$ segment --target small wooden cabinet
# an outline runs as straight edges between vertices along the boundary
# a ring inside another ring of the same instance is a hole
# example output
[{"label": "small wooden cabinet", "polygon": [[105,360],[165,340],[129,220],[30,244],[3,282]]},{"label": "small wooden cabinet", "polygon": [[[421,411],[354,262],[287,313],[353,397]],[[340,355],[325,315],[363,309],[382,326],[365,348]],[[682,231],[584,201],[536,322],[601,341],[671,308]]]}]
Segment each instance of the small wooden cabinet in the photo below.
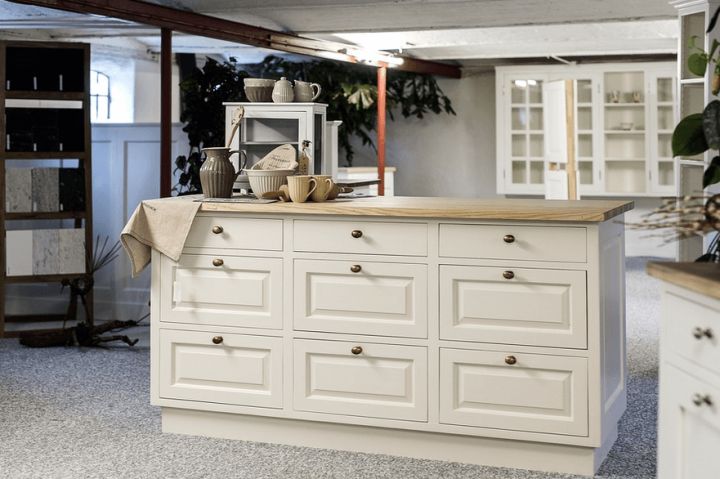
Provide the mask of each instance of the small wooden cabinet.
[{"label": "small wooden cabinet", "polygon": [[[178,263],[154,252],[152,293],[152,402],[163,407],[163,430],[238,438],[585,474],[594,474],[615,439],[619,419],[625,407],[623,224],[609,219],[626,210],[629,204],[616,201],[598,213],[589,202],[575,202],[575,213],[558,203],[544,202],[526,216],[515,208],[511,221],[496,217],[508,203],[499,200],[478,213],[477,200],[425,199],[431,214],[402,206],[423,199],[377,198],[329,205],[303,204],[227,205],[219,211],[198,213]],[[555,220],[536,220],[550,211],[556,212]],[[361,207],[377,204],[368,215]]]}]

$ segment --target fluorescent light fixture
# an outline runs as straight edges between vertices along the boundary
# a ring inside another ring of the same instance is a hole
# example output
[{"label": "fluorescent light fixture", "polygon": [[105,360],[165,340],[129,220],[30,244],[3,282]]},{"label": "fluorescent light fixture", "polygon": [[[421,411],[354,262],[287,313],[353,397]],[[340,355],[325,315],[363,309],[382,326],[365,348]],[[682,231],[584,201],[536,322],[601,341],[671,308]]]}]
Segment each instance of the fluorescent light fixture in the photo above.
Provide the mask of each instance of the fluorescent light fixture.
[{"label": "fluorescent light fixture", "polygon": [[340,50],[340,53],[345,53],[356,58],[358,62],[366,63],[376,65],[383,63],[387,64],[389,66],[398,66],[404,64],[404,59],[384,52],[362,49],[349,48],[347,49]]}]

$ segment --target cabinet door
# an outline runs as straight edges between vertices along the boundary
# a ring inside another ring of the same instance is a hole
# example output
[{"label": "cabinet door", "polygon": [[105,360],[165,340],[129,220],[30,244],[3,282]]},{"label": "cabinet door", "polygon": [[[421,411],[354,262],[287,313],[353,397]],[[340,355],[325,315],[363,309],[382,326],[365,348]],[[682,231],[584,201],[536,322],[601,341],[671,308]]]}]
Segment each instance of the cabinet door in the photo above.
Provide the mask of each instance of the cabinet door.
[{"label": "cabinet door", "polygon": [[661,374],[659,408],[658,467],[658,479],[706,479],[718,477],[720,467],[720,391],[693,377],[669,364],[665,363],[661,365]]},{"label": "cabinet door", "polygon": [[162,255],[161,306],[161,322],[274,329],[282,329],[282,258],[254,258],[229,256],[189,255],[185,254],[177,263]]},{"label": "cabinet door", "polygon": [[676,195],[677,162],[673,160],[671,141],[674,128],[677,123],[676,98],[676,80],[672,72],[665,72],[653,71],[648,73],[648,85],[649,89],[648,102],[649,117],[650,121],[648,130],[649,136],[648,177],[651,192],[660,195]]},{"label": "cabinet door", "polygon": [[312,139],[308,136],[308,115],[300,111],[291,111],[263,110],[247,108],[241,124],[238,147],[247,153],[248,166],[254,164],[275,148],[283,144],[291,144],[300,152],[303,140]]}]

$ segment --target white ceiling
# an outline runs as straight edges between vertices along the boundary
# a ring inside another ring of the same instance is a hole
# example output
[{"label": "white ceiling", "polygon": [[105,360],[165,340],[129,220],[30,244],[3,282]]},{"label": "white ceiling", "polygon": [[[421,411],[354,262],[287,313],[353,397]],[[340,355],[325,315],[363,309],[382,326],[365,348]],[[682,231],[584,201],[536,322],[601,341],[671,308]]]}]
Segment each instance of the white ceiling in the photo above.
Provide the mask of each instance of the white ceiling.
[{"label": "white ceiling", "polygon": [[[415,57],[436,60],[456,60],[469,65],[475,60],[543,57],[552,56],[635,55],[675,53],[677,46],[678,28],[675,9],[663,0],[320,0],[154,0],[159,4],[191,10],[245,23],[358,45],[371,49],[398,50]],[[126,38],[128,47],[157,49],[159,43],[156,30],[112,19],[79,15],[16,4],[0,0],[0,36],[11,36],[66,39],[82,39],[103,43],[107,37]],[[262,57],[266,52],[218,41],[179,35],[174,41],[176,51],[219,53]]]}]

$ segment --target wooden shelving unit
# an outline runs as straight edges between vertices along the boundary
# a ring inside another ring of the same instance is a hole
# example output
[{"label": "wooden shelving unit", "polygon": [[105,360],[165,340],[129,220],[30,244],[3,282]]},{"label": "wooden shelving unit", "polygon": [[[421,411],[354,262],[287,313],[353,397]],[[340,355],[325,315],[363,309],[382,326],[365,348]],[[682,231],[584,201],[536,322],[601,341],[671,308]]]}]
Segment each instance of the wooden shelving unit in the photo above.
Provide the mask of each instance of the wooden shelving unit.
[{"label": "wooden shelving unit", "polygon": [[[6,109],[17,108],[18,99],[31,104],[31,108],[45,108],[59,114],[59,110],[76,109],[79,101],[82,112],[82,142],[76,141],[82,149],[75,148],[71,151],[38,151],[10,151],[7,147],[8,134],[12,126],[9,121],[0,122],[0,331],[0,337],[15,337],[16,333],[5,331],[5,322],[25,323],[62,320],[65,315],[53,314],[42,314],[6,315],[6,284],[59,283],[66,279],[84,278],[87,273],[14,275],[7,275],[7,241],[8,221],[72,220],[72,228],[84,228],[85,253],[87,258],[92,258],[93,242],[92,213],[92,176],[90,110],[90,48],[88,44],[51,42],[0,41],[0,117],[7,118]],[[62,160],[77,160],[77,168],[83,169],[84,187],[84,209],[79,211],[44,211],[6,212],[6,174],[7,162],[17,160],[58,160],[58,167],[62,166]],[[91,292],[86,296],[90,317],[93,313],[93,299]],[[52,107],[42,105],[39,101],[53,101]],[[38,70],[30,72],[35,76],[28,77],[25,73],[34,68]]]}]

